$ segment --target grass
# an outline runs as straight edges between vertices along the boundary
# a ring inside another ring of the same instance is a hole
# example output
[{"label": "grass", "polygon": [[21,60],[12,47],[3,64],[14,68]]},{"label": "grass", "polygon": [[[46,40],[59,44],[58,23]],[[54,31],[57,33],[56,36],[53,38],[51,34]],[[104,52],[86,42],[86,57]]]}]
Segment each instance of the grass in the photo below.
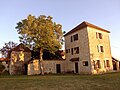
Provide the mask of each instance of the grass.
[{"label": "grass", "polygon": [[120,90],[120,72],[116,73],[112,73],[99,75],[53,75],[37,76],[22,76],[24,75],[18,76],[0,76],[0,90]]}]

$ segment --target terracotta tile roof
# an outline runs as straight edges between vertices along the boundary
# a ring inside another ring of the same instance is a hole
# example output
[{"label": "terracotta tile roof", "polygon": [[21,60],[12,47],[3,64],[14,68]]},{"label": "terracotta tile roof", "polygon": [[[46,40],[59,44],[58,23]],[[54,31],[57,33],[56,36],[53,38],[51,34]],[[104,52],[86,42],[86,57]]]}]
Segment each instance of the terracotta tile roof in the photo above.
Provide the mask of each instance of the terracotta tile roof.
[{"label": "terracotta tile roof", "polygon": [[10,59],[8,58],[0,58],[0,61],[10,61]]},{"label": "terracotta tile roof", "polygon": [[31,52],[31,50],[23,44],[22,43],[20,44],[11,50],[12,51],[20,51]]},{"label": "terracotta tile roof", "polygon": [[112,57],[112,60],[119,61],[119,60],[114,57]]},{"label": "terracotta tile roof", "polygon": [[79,30],[88,26],[94,28],[95,28],[102,31],[110,33],[110,31],[104,29],[95,25],[89,23],[85,21],[83,22],[74,28],[63,36],[66,36],[75,32]]}]

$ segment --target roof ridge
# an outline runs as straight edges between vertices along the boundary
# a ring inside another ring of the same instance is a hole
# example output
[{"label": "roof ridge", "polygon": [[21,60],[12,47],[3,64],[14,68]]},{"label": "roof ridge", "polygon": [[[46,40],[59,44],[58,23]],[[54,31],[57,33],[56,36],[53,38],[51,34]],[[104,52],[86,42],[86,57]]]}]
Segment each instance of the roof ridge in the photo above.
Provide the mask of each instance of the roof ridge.
[{"label": "roof ridge", "polygon": [[100,27],[90,23],[86,21],[83,21],[82,23],[78,25],[74,28],[64,35],[65,36],[75,32],[78,30],[79,30],[88,26],[94,28],[104,31],[109,33],[111,32]]}]

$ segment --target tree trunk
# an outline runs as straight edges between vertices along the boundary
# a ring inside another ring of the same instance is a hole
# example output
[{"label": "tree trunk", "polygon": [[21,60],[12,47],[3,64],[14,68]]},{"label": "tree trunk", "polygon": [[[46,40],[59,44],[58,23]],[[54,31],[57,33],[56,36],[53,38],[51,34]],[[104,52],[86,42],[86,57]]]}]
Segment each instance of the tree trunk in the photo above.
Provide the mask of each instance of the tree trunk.
[{"label": "tree trunk", "polygon": [[44,71],[43,62],[43,57],[42,59],[43,54],[43,50],[44,49],[40,48],[40,61],[39,59],[40,67],[41,75],[44,75]]}]

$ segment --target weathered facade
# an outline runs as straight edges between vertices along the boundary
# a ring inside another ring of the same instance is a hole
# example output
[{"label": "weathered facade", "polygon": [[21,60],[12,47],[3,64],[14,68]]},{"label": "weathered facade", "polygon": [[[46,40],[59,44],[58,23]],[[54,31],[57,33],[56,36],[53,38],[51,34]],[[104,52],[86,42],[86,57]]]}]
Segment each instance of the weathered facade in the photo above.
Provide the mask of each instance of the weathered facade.
[{"label": "weathered facade", "polygon": [[[10,75],[15,75],[20,74],[24,75],[22,74],[29,75],[34,75],[41,74],[40,69],[40,64],[38,59],[34,59],[32,60],[31,50],[28,48],[24,46],[26,45],[20,44],[18,46],[11,50],[11,56],[10,60],[9,71]],[[65,71],[65,60],[63,59],[59,60],[43,60],[43,63],[44,67],[43,65],[44,72],[45,74],[52,73],[64,73]]]},{"label": "weathered facade", "polygon": [[72,72],[82,74],[94,74],[101,73],[113,70],[113,68],[111,54],[110,44],[109,35],[110,32],[106,30],[94,25],[87,22],[84,22],[82,23],[67,33],[65,35],[65,40],[66,58],[66,72]]},{"label": "weathered facade", "polygon": [[10,75],[23,74],[27,74],[27,64],[26,64],[30,59],[31,61],[31,53],[30,49],[26,47],[22,44],[19,44],[19,45],[11,50],[11,56],[10,60],[9,71]]},{"label": "weathered facade", "polygon": [[[56,73],[65,73],[65,60],[43,60],[43,64],[44,72],[45,74]],[[40,71],[40,67],[39,60],[37,59],[30,61],[28,65],[28,75],[34,75],[42,73]]]}]

